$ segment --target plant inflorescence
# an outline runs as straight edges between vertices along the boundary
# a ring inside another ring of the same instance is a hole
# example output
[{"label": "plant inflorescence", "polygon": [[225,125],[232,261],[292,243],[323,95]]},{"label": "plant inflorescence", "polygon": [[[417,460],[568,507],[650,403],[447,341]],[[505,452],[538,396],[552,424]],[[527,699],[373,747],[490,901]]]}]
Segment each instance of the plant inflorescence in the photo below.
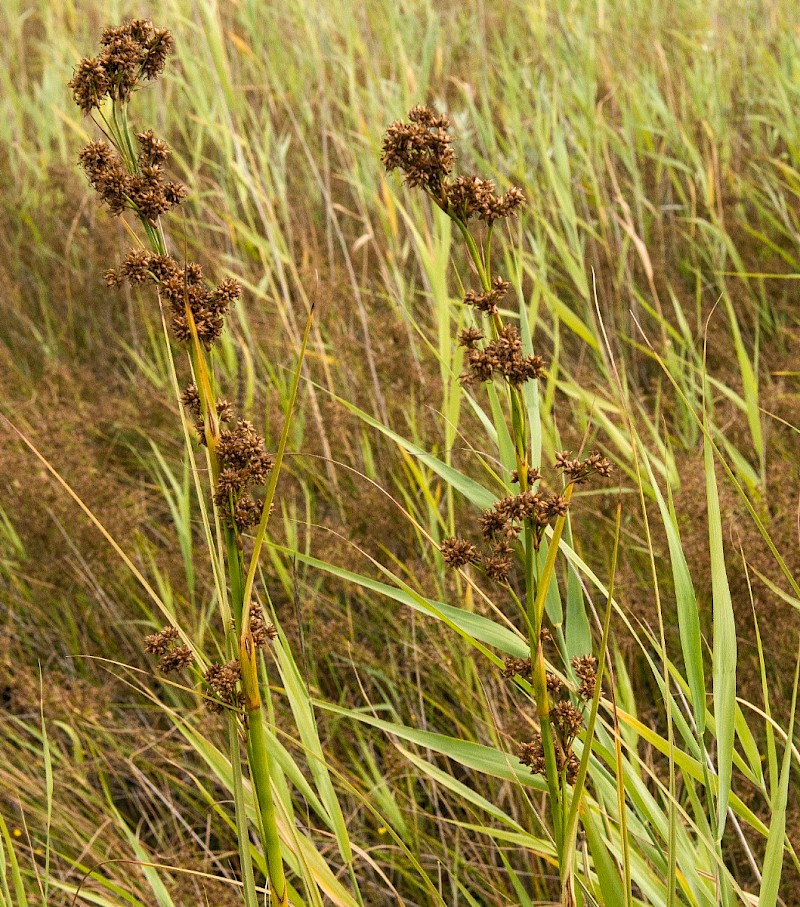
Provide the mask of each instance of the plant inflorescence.
[{"label": "plant inflorescence", "polygon": [[[166,312],[174,341],[186,350],[191,379],[179,397],[208,459],[213,507],[223,545],[227,584],[220,601],[228,659],[222,663],[196,665],[196,652],[173,625],[145,638],[145,650],[159,657],[159,669],[166,674],[193,666],[209,709],[227,712],[230,724],[231,764],[237,765],[240,735],[246,742],[251,777],[256,794],[272,905],[286,905],[288,894],[272,798],[269,751],[266,747],[257,653],[274,635],[251,591],[259,545],[252,552],[249,570],[245,570],[244,533],[258,525],[261,537],[271,509],[271,492],[261,501],[257,490],[266,486],[277,463],[250,421],[236,416],[232,405],[218,395],[212,350],[222,334],[227,313],[241,295],[240,285],[232,278],[210,286],[197,261],[181,261],[172,253],[162,217],[186,199],[186,187],[166,176],[169,146],[150,129],[135,132],[129,123],[129,106],[138,89],[161,74],[174,43],[170,33],[141,18],[104,30],[97,57],[80,61],[70,84],[76,103],[85,114],[91,115],[104,137],[83,147],[79,159],[89,181],[113,216],[135,215],[146,240],[130,250],[119,265],[105,272],[107,286],[151,284]],[[255,896],[248,839],[239,837],[245,899],[251,904]],[[246,827],[246,802],[239,796],[236,803],[238,826]]]},{"label": "plant inflorescence", "polygon": [[[475,319],[457,335],[468,369],[460,377],[463,385],[486,384],[499,380],[505,385],[516,464],[507,481],[517,490],[501,497],[479,517],[479,525],[486,554],[467,538],[449,537],[440,544],[444,562],[453,568],[478,567],[489,579],[508,585],[517,554],[524,565],[524,597],[519,612],[530,641],[530,658],[507,660],[503,673],[508,677],[525,677],[534,698],[540,731],[519,750],[522,762],[547,779],[549,806],[565,904],[574,900],[574,872],[570,855],[572,835],[568,821],[571,805],[580,800],[581,790],[570,791],[579,781],[580,761],[573,746],[584,725],[584,710],[597,691],[597,658],[589,652],[573,658],[570,666],[578,681],[571,689],[554,671],[547,670],[543,642],[551,636],[544,625],[544,598],[553,573],[552,556],[542,562],[541,553],[550,530],[552,552],[556,552],[576,486],[595,476],[610,477],[612,463],[597,452],[582,458],[564,450],[556,455],[554,467],[563,481],[553,491],[545,488],[541,464],[532,462],[532,444],[525,385],[546,375],[545,359],[526,348],[519,326],[506,320],[500,307],[511,289],[510,282],[492,272],[492,234],[497,222],[514,216],[525,202],[522,190],[513,186],[499,195],[493,181],[474,176],[452,176],[456,161],[448,118],[426,107],[414,107],[406,120],[390,124],[384,136],[382,160],[387,170],[402,170],[407,186],[421,188],[454,223],[463,237],[479,287],[467,289],[462,301]],[[473,219],[485,225],[481,234],[469,226]]]}]

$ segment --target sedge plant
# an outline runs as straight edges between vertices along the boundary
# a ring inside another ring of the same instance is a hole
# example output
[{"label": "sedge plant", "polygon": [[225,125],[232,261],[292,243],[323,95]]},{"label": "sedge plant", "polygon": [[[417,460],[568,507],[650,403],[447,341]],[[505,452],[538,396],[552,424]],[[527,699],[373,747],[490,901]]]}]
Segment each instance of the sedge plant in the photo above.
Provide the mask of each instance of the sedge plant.
[{"label": "sedge plant", "polygon": [[[244,739],[247,765],[257,807],[256,829],[266,859],[270,904],[275,907],[289,904],[289,892],[273,800],[271,762],[261,690],[259,651],[275,636],[252,592],[278,476],[299,377],[297,370],[285,425],[276,457],[267,453],[264,441],[250,422],[235,415],[233,406],[219,395],[213,350],[223,331],[228,310],[241,294],[240,285],[231,278],[209,287],[199,264],[176,256],[162,217],[181,204],[187,194],[184,186],[166,177],[167,145],[149,129],[135,130],[129,110],[137,89],[160,76],[174,44],[170,32],[140,18],[104,30],[97,56],[81,60],[70,83],[76,103],[94,122],[103,136],[82,148],[79,161],[89,181],[113,216],[132,216],[141,233],[124,221],[136,243],[119,266],[105,272],[108,286],[149,283],[156,289],[166,334],[184,351],[191,380],[180,393],[174,368],[175,388],[207,460],[212,516],[210,520],[202,491],[199,496],[213,561],[227,661],[210,664],[176,625],[170,625],[145,639],[145,650],[158,657],[161,673],[192,672],[200,681],[208,708],[227,713],[231,765],[234,771],[234,792],[244,898],[249,907],[257,903],[249,841],[250,831],[241,772],[240,743]],[[246,535],[254,530],[255,540],[247,554]],[[262,498],[256,490],[266,487]]]},{"label": "sedge plant", "polygon": [[[506,477],[510,493],[496,501],[480,517],[481,547],[462,537],[445,538],[440,547],[444,562],[454,569],[473,568],[504,586],[515,604],[529,643],[529,657],[507,659],[503,676],[519,681],[534,699],[540,731],[521,748],[521,761],[546,779],[550,824],[561,880],[562,904],[575,904],[573,847],[580,790],[587,769],[573,748],[590,710],[590,726],[596,719],[599,659],[587,651],[567,660],[565,677],[549,667],[544,651],[554,639],[545,619],[546,597],[554,578],[555,562],[575,488],[593,476],[608,477],[613,470],[609,461],[598,453],[577,457],[567,450],[556,454],[554,469],[562,477],[553,490],[547,488],[531,425],[531,387],[546,373],[545,361],[530,351],[530,337],[524,339],[519,327],[505,317],[501,306],[512,285],[493,271],[492,238],[497,224],[515,215],[524,202],[523,192],[516,186],[499,195],[493,181],[474,176],[452,176],[455,159],[448,118],[420,105],[410,110],[407,121],[391,123],[384,137],[382,160],[388,171],[401,170],[409,187],[419,187],[450,218],[463,240],[477,286],[466,290],[462,302],[475,314],[471,324],[459,331],[458,340],[466,367],[460,381],[466,385],[483,384],[496,400],[498,383],[506,399],[507,433],[513,447],[514,466]],[[511,578],[513,560],[518,552],[525,568],[522,595],[517,597]]]}]

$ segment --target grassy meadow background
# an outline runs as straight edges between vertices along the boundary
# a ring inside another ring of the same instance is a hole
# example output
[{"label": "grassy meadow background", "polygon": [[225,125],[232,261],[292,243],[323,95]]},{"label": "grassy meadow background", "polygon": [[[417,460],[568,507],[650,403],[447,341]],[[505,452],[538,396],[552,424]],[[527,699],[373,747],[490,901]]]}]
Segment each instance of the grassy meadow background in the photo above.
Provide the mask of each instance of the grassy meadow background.
[{"label": "grassy meadow background", "polygon": [[[705,386],[709,431],[730,472],[717,468],[725,561],[738,638],[736,792],[744,806],[767,823],[784,744],[764,716],[789,729],[800,602],[788,576],[800,577],[800,13],[794,0],[574,0],[489,2],[165,0],[158,4],[4,1],[0,15],[0,411],[42,454],[38,459],[4,420],[0,438],[0,852],[13,903],[70,904],[83,875],[91,871],[76,904],[237,904],[235,830],[216,747],[225,732],[190,691],[157,679],[141,641],[164,622],[114,549],[46,465],[61,477],[124,550],[192,638],[212,652],[220,639],[209,567],[200,555],[198,517],[153,294],[107,290],[102,276],[130,246],[124,229],[98,205],[76,165],[78,148],[94,133],[72,102],[67,84],[78,58],[92,53],[103,25],[143,14],[174,33],[177,49],[162,80],[135,97],[135,115],[171,143],[171,170],[191,192],[170,230],[216,279],[235,274],[246,290],[228,323],[218,362],[230,395],[276,445],[307,312],[315,304],[315,320],[264,567],[263,583],[295,667],[284,659],[270,676],[282,786],[297,823],[344,884],[357,876],[363,904],[524,904],[547,898],[546,862],[528,862],[520,836],[492,831],[495,807],[525,824],[515,788],[380,725],[381,720],[514,753],[532,725],[496,669],[476,657],[456,634],[369,581],[488,613],[497,589],[475,594],[443,566],[436,544],[475,515],[419,450],[482,480],[488,472],[474,456],[492,432],[458,387],[455,337],[461,291],[451,255],[466,268],[448,222],[379,164],[381,132],[417,102],[449,112],[461,167],[524,188],[528,205],[498,242],[498,268],[513,277],[549,371],[541,387],[543,460],[587,438],[617,465],[619,482],[578,495],[573,526],[580,556],[603,579],[609,574],[617,499],[623,504],[612,656],[619,704],[645,728],[667,734],[656,660],[659,647],[682,663],[668,535],[659,508],[669,489],[706,641],[712,645],[712,574],[700,413]],[[758,893],[766,835],[730,824],[723,846],[726,864],[745,891]],[[627,726],[624,742],[652,772],[646,783],[658,798],[670,766],[650,737]],[[786,839],[800,848],[800,756],[795,745],[786,819]],[[320,745],[353,849],[347,859],[318,774]],[[798,862],[787,854],[780,886],[782,903],[800,906]],[[296,675],[322,707],[298,700]],[[192,738],[172,715],[195,713]],[[679,783],[673,794],[691,812],[693,795]],[[592,624],[595,600],[580,596]]]}]

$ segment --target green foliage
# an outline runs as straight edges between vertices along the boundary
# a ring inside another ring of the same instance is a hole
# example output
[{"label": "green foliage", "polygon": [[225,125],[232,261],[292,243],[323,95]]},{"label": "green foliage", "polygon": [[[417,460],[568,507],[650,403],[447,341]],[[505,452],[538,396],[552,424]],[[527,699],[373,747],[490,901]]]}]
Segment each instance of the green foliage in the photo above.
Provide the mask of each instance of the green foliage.
[{"label": "green foliage", "polygon": [[[511,599],[473,574],[455,575],[443,565],[438,546],[510,490],[516,436],[504,393],[459,384],[469,258],[451,221],[380,168],[381,130],[417,102],[449,112],[464,168],[523,188],[528,202],[518,221],[493,233],[494,269],[514,283],[502,315],[520,326],[525,352],[546,355],[548,376],[523,390],[531,466],[550,465],[561,446],[598,448],[616,463],[620,484],[579,493],[552,556],[542,605],[556,640],[548,667],[562,672],[590,638],[607,672],[592,724],[575,746],[585,773],[565,815],[574,838],[575,896],[579,904],[800,904],[797,828],[796,534],[781,529],[796,500],[796,287],[800,225],[799,40],[794,2],[642,2],[461,4],[417,2],[234,4],[164,0],[156,16],[176,37],[177,61],[168,80],[134,98],[142,122],[156,123],[175,150],[169,169],[191,190],[183,215],[169,223],[177,255],[201,255],[215,277],[237,276],[246,291],[212,360],[217,378],[285,457],[274,513],[248,580],[280,634],[259,669],[276,821],[290,904],[525,905],[560,899],[558,855],[545,781],[517,759],[538,722],[527,680],[502,681],[502,659],[529,655],[528,626]],[[74,151],[92,135],[65,88],[77,58],[95,45],[101,28],[134,10],[129,4],[4,3],[0,130],[2,148],[0,406],[29,446],[3,422],[7,481],[0,493],[0,590],[5,626],[0,658],[0,905],[230,903],[264,901],[258,807],[235,723],[207,718],[193,684],[155,679],[140,638],[171,621],[205,661],[227,657],[225,550],[204,488],[206,457],[178,423],[176,376],[185,366],[165,348],[157,305],[148,291],[110,295],[101,278],[130,242],[86,193]],[[312,304],[316,310],[303,365],[295,370]],[[615,532],[619,532],[620,566],[612,569]]]}]

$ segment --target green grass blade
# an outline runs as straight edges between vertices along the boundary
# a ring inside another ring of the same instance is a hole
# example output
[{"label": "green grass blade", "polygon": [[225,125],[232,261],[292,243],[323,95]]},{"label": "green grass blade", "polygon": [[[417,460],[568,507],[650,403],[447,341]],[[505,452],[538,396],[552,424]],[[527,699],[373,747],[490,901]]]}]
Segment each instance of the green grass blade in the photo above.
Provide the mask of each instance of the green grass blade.
[{"label": "green grass blade", "polygon": [[773,794],[771,808],[771,819],[763,866],[762,879],[759,895],[759,907],[776,907],[778,901],[784,854],[784,843],[786,824],[789,785],[792,759],[792,746],[800,671],[800,650],[795,672],[791,711],[779,784]]},{"label": "green grass blade", "polygon": [[712,449],[706,439],[704,446],[704,458],[706,481],[713,604],[713,676],[714,716],[716,724],[718,791],[717,814],[717,840],[721,841],[725,828],[732,773],[736,709],[736,681],[737,647],[735,620],[724,555],[720,506]]}]

